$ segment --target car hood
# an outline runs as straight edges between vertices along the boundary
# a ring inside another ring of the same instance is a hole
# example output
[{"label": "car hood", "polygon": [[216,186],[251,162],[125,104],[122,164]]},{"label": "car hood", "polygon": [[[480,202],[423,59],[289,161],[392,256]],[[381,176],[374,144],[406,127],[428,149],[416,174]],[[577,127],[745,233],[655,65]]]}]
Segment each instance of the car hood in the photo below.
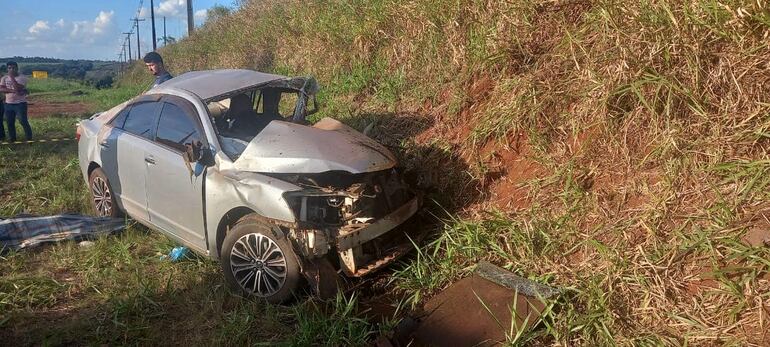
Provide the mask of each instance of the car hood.
[{"label": "car hood", "polygon": [[240,156],[233,164],[233,168],[238,170],[263,173],[316,173],[339,170],[354,173],[372,172],[391,168],[396,165],[396,158],[387,148],[353,129],[331,118],[324,118],[312,127],[288,122],[273,121],[252,140]]}]

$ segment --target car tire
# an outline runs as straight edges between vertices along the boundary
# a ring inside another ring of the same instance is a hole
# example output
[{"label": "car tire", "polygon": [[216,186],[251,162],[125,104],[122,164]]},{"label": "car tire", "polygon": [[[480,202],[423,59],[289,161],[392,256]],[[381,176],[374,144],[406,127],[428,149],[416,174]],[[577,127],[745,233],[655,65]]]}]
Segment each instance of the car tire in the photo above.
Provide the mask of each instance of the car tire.
[{"label": "car tire", "polygon": [[301,276],[297,257],[289,241],[278,227],[264,222],[257,216],[252,214],[244,217],[238,221],[225,237],[222,247],[220,261],[225,278],[229,286],[240,294],[246,297],[250,296],[263,298],[272,303],[277,304],[284,303],[292,298],[300,284]]},{"label": "car tire", "polygon": [[122,212],[117,204],[112,188],[106,176],[101,168],[95,168],[89,176],[89,188],[91,195],[91,204],[96,214],[101,217],[122,217]]}]

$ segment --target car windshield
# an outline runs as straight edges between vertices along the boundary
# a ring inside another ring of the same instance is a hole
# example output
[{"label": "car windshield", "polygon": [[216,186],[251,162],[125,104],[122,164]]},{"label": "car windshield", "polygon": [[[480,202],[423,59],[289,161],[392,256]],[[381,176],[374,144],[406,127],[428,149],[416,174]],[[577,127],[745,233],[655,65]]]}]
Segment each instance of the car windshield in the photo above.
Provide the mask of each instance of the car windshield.
[{"label": "car windshield", "polygon": [[309,114],[307,104],[310,99],[314,108],[310,113],[315,112],[315,103],[313,97],[317,88],[314,80],[296,78],[273,82],[268,85],[213,99],[207,103],[211,121],[215,128],[224,152],[233,160],[237,159],[245,149],[249,142],[273,121],[280,121],[304,123],[305,117]]}]

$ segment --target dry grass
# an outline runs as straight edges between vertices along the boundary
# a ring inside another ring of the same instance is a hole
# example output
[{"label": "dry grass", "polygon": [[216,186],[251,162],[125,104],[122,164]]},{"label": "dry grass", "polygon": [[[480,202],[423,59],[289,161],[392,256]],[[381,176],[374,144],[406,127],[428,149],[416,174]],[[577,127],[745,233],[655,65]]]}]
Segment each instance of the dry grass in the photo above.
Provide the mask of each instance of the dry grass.
[{"label": "dry grass", "polygon": [[[404,148],[406,162],[423,179],[433,171],[452,172],[426,181],[453,216],[432,250],[397,275],[396,285],[429,295],[463,272],[440,271],[448,264],[468,265],[485,257],[527,276],[574,289],[554,316],[541,325],[541,344],[577,344],[764,345],[770,340],[770,252],[767,247],[746,244],[744,233],[770,229],[768,202],[770,130],[770,6],[766,1],[531,1],[383,1],[248,2],[224,20],[208,24],[194,36],[162,51],[175,73],[200,68],[237,67],[316,75],[325,88],[320,96],[326,107],[323,115],[334,115],[362,128],[369,121],[381,119],[376,136]],[[485,200],[495,192],[495,182],[512,176],[510,172],[489,176],[493,153],[529,148],[515,153],[543,166],[537,178],[515,182],[528,193],[531,205],[490,215],[478,211],[503,208]]]}]

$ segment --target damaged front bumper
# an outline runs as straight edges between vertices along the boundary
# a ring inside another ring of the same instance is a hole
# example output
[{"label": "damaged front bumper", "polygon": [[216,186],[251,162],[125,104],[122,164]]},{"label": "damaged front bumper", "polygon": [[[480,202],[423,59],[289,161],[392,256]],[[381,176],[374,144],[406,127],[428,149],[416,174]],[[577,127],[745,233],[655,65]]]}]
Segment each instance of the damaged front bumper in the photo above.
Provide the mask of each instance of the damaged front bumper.
[{"label": "damaged front bumper", "polygon": [[[402,231],[401,235],[393,235],[389,238],[382,238],[385,234],[392,231],[405,222],[417,212],[421,204],[420,196],[415,196],[407,203],[388,215],[371,223],[350,224],[340,229],[336,239],[338,252],[340,257],[342,270],[349,276],[358,277],[378,269],[390,263],[410,250],[413,245],[405,233],[407,231]],[[370,247],[365,247],[371,243],[378,243]],[[372,251],[376,253],[371,255]]]},{"label": "damaged front bumper", "polygon": [[421,196],[415,195],[406,203],[389,214],[381,218],[374,220],[349,224],[339,227],[313,228],[293,228],[291,233],[295,246],[304,257],[311,259],[325,256],[335,250],[339,258],[340,267],[347,276],[354,277],[360,277],[383,267],[397,259],[412,249],[416,235],[410,235],[408,228],[398,228],[418,212],[422,204]]},{"label": "damaged front bumper", "polygon": [[347,276],[359,277],[385,266],[410,250],[413,246],[414,236],[407,235],[407,228],[398,228],[418,211],[422,203],[421,197],[410,190],[396,171],[381,171],[364,177],[358,177],[344,188],[321,188],[318,184],[313,188],[285,193],[284,197],[295,212],[298,221],[297,226],[291,233],[295,246],[306,259],[316,259],[336,252],[339,259],[339,267]]}]

